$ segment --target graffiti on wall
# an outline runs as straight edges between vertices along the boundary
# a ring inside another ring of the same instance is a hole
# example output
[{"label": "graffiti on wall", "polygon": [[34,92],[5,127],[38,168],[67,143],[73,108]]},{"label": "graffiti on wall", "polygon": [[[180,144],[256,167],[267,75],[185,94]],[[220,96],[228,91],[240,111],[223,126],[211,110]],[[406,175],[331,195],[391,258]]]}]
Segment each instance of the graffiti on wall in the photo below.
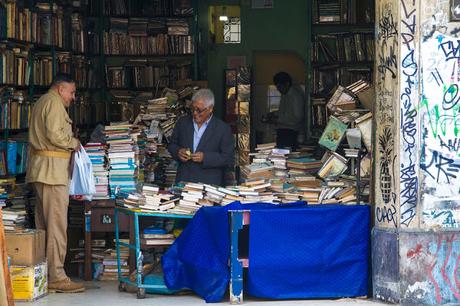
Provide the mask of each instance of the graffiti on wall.
[{"label": "graffiti on wall", "polygon": [[418,119],[418,112],[417,108],[419,79],[419,70],[417,46],[416,42],[418,37],[417,22],[417,10],[415,4],[415,0],[401,0],[400,4],[401,28],[401,45],[400,104],[400,127],[401,131],[400,150],[400,222],[401,226],[416,226],[417,213],[418,195],[418,183],[419,161],[418,155],[419,141],[419,133],[420,129]]},{"label": "graffiti on wall", "polygon": [[375,156],[376,160],[375,209],[376,222],[381,226],[386,227],[396,227],[398,223],[398,200],[397,193],[399,188],[398,184],[397,170],[396,172],[398,154],[396,145],[398,140],[395,136],[397,112],[398,82],[398,72],[399,68],[398,57],[398,47],[399,33],[398,14],[396,0],[388,0],[378,2],[377,7],[377,28],[376,37],[377,41],[376,56],[377,60],[376,67],[376,107],[377,111],[375,115],[376,131],[376,145]]},{"label": "graffiti on wall", "polygon": [[430,227],[457,227],[458,220],[456,211],[460,208],[460,123],[460,39],[438,33],[437,36],[423,42],[421,47],[423,69],[422,86],[422,99],[420,109],[423,126],[422,143],[423,147],[420,162],[420,167],[423,172],[423,180],[422,184],[423,202],[422,213],[424,225]]},{"label": "graffiti on wall", "polygon": [[460,260],[460,235],[451,233],[440,234],[438,233],[406,233],[400,233],[401,286],[402,292],[401,300],[402,304],[419,305],[435,305],[451,303],[457,305],[460,301],[460,272],[459,268]]}]

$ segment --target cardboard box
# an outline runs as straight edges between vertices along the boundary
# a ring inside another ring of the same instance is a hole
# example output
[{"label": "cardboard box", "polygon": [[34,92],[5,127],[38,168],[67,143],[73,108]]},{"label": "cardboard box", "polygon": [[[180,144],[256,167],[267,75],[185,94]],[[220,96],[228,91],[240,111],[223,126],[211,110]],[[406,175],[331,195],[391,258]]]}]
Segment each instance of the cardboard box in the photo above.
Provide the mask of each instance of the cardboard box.
[{"label": "cardboard box", "polygon": [[19,266],[32,266],[44,261],[45,261],[45,248],[46,238],[45,231],[41,230],[34,230],[30,229],[19,233],[5,233],[6,239],[7,253],[11,258],[11,264]]},{"label": "cardboard box", "polygon": [[14,300],[19,301],[33,301],[47,294],[48,292],[47,267],[47,262],[45,261],[33,266],[23,267],[25,266],[11,266],[10,273],[13,291]]}]

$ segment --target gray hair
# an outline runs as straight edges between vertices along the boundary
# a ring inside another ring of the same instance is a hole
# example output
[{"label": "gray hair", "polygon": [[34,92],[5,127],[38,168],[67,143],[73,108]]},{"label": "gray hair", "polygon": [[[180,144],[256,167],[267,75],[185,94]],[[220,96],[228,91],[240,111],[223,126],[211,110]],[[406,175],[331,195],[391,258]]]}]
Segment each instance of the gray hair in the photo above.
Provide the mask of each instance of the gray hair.
[{"label": "gray hair", "polygon": [[215,102],[215,100],[213,92],[209,89],[199,89],[192,97],[192,102],[198,101],[199,100],[203,100],[205,104],[206,107],[214,106]]}]

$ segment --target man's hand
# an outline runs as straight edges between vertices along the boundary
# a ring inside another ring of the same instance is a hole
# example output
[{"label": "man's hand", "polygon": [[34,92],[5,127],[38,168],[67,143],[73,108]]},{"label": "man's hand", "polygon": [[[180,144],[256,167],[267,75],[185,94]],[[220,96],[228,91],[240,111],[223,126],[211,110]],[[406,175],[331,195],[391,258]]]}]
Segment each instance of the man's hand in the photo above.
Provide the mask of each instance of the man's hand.
[{"label": "man's hand", "polygon": [[179,158],[182,162],[186,162],[190,160],[192,155],[190,149],[188,148],[181,148],[180,150],[179,148],[178,154]]},{"label": "man's hand", "polygon": [[195,152],[195,153],[191,155],[191,158],[193,162],[195,162],[199,163],[203,162],[204,157],[204,153],[202,152]]},{"label": "man's hand", "polygon": [[76,147],[74,149],[75,152],[79,152],[80,151],[82,147],[80,141],[78,141],[78,143]]}]

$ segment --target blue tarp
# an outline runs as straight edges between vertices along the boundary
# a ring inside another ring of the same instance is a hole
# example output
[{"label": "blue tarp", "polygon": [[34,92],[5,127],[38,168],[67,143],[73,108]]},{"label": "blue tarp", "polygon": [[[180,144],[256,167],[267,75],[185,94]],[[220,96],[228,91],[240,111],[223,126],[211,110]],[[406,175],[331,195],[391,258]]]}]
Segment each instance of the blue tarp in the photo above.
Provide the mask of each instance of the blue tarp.
[{"label": "blue tarp", "polygon": [[[250,241],[249,245],[250,261],[248,280],[248,293],[259,297],[278,298],[324,297],[367,295],[367,273],[369,230],[369,206],[343,206],[335,205],[307,206],[300,202],[287,205],[278,205],[261,203],[245,204],[235,202],[223,207],[204,207],[199,210],[175,242],[162,257],[163,271],[167,288],[174,290],[189,288],[208,302],[220,302],[228,286],[230,276],[228,264],[229,260],[229,231],[228,210],[243,209],[251,209]],[[347,287],[339,287],[345,282],[357,283],[355,285],[347,283]],[[338,277],[344,280],[335,284]]]},{"label": "blue tarp", "polygon": [[249,231],[249,261],[247,290],[248,294],[258,297],[283,299],[296,298],[328,298],[362,296],[367,295],[370,229],[369,224],[369,207],[360,205],[349,206],[337,205],[322,205],[305,208],[297,208],[277,210],[272,209],[251,211]]}]

